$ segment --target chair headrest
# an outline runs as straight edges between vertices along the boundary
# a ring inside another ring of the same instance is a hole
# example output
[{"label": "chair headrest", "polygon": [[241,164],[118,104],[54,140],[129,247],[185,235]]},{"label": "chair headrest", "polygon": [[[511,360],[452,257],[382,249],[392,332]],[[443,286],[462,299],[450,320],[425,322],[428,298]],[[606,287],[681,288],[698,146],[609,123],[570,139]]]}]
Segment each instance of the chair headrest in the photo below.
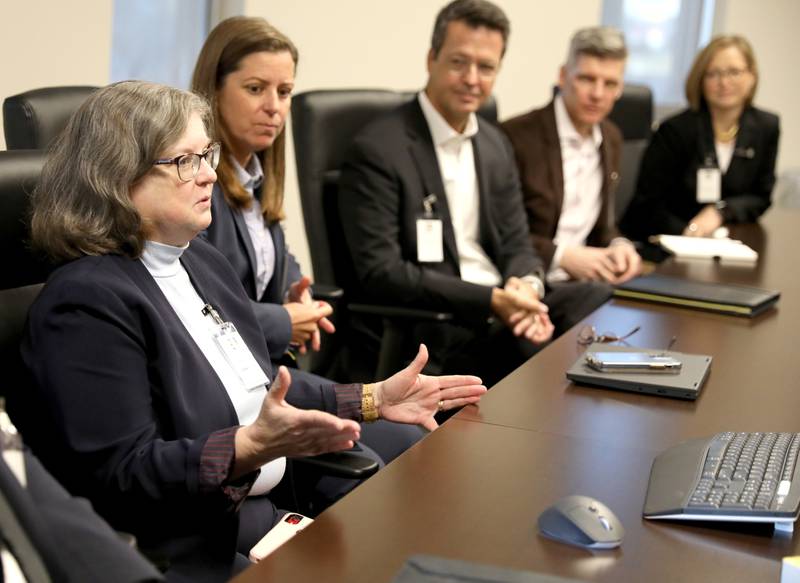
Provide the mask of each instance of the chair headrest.
[{"label": "chair headrest", "polygon": [[650,138],[652,132],[653,114],[653,100],[652,93],[649,87],[642,85],[626,84],[621,97],[617,101],[608,118],[619,127],[625,140],[646,140]]},{"label": "chair headrest", "polygon": [[[372,121],[414,98],[417,92],[376,89],[337,89],[308,91],[294,96],[292,103],[292,120],[296,154],[302,149],[303,160],[298,155],[298,166],[310,167],[312,172],[334,170],[340,168],[349,145],[356,133]],[[497,103],[491,96],[477,114],[493,123],[497,122]],[[305,158],[313,151],[312,159]]]},{"label": "chair headrest", "polygon": [[3,105],[3,120],[6,145],[9,150],[34,149],[44,150],[66,125],[70,117],[97,87],[87,86],[66,86],[35,89],[5,98]]},{"label": "chair headrest", "polygon": [[52,268],[49,262],[31,250],[29,243],[29,229],[30,195],[38,181],[46,154],[37,150],[21,150],[19,151],[0,151],[0,248],[3,259],[3,267],[0,271],[0,289],[9,289],[44,282]]}]

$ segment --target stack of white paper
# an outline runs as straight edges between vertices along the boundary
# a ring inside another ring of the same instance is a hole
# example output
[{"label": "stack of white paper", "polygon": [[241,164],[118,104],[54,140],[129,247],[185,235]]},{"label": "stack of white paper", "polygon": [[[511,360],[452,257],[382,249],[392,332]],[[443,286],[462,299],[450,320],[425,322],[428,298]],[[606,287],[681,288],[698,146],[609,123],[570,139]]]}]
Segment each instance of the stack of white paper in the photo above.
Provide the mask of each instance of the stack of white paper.
[{"label": "stack of white paper", "polygon": [[718,259],[724,263],[734,263],[755,264],[758,259],[758,253],[754,250],[740,241],[727,238],[706,238],[671,235],[660,235],[655,238],[660,245],[680,259]]}]

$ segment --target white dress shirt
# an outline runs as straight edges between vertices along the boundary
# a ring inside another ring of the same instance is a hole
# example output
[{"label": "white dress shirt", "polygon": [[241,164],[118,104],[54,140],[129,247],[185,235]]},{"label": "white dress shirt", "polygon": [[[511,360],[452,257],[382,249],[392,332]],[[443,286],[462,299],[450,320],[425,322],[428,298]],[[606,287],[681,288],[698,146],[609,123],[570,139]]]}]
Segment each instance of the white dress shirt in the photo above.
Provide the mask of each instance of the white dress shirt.
[{"label": "white dress shirt", "polygon": [[[240,424],[244,425],[252,423],[258,416],[266,391],[266,385],[254,390],[244,387],[240,377],[230,364],[214,340],[214,334],[218,328],[211,317],[205,316],[202,312],[205,302],[198,294],[180,260],[181,255],[187,247],[176,247],[147,240],[141,260],[163,293],[180,320],[223,384],[234,407]],[[248,495],[258,495],[267,493],[279,483],[285,471],[285,458],[279,458],[262,466],[260,474]]]},{"label": "white dress shirt", "polygon": [[265,224],[260,203],[254,196],[254,191],[263,183],[264,175],[258,156],[253,154],[245,170],[235,159],[231,158],[233,167],[239,182],[251,196],[252,201],[250,207],[242,210],[250,239],[254,249],[256,261],[255,271],[256,285],[256,299],[260,299],[273,275],[275,267],[275,251],[274,242],[270,233]]},{"label": "white dress shirt", "polygon": [[[478,122],[475,114],[470,114],[464,133],[456,132],[434,107],[423,90],[422,90],[418,95],[419,102],[431,133],[443,182],[458,252],[461,278],[465,281],[488,286],[497,286],[502,284],[502,275],[486,254],[479,242],[479,190],[471,138],[478,133]],[[443,193],[429,193],[439,196]]]},{"label": "white dress shirt", "polygon": [[556,249],[547,276],[548,281],[565,281],[570,277],[560,266],[561,259],[567,247],[583,246],[597,221],[602,207],[601,192],[603,177],[600,150],[602,135],[598,125],[593,126],[591,136],[585,137],[578,133],[566,109],[561,96],[557,95],[554,101],[556,124],[561,150],[563,182],[564,186],[562,209],[554,239]]}]

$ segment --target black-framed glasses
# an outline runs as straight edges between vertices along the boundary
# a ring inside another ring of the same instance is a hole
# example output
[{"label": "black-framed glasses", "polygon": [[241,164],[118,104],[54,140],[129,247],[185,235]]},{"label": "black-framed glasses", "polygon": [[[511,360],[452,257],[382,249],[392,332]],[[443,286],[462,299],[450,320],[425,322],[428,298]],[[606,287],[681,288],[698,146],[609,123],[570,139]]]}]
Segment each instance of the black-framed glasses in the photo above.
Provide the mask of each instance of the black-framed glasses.
[{"label": "black-framed glasses", "polygon": [[218,166],[220,155],[220,144],[216,142],[211,144],[201,153],[189,153],[180,155],[173,158],[155,160],[152,165],[170,165],[174,164],[177,168],[179,179],[183,182],[187,182],[193,180],[199,172],[201,164],[201,160],[205,160],[211,169],[215,170]]},{"label": "black-framed glasses", "polygon": [[598,334],[596,328],[593,326],[584,326],[579,332],[577,338],[577,342],[582,345],[588,345],[596,342],[599,343],[606,343],[623,341],[629,338],[635,334],[640,330],[640,326],[637,326],[631,330],[626,334],[620,336],[612,333],[608,333]]}]

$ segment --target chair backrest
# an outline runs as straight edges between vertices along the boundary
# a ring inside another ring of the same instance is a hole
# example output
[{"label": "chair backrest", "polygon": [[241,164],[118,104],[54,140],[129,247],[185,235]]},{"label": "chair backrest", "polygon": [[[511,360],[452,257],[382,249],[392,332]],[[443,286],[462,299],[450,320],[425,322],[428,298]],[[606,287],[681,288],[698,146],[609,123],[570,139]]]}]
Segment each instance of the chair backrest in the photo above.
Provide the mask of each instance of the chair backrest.
[{"label": "chair backrest", "polygon": [[622,150],[620,168],[620,180],[617,187],[615,203],[615,216],[617,223],[621,220],[634,194],[636,185],[641,158],[649,142],[652,133],[653,115],[653,104],[652,93],[649,87],[641,85],[635,85],[627,84],[624,89],[622,96],[617,101],[609,117],[620,129],[624,140]]},{"label": "chair backrest", "polygon": [[3,105],[3,120],[6,145],[9,150],[35,149],[44,150],[66,125],[70,117],[97,87],[87,86],[62,86],[36,89],[5,98]]},{"label": "chair backrest", "polygon": [[[344,90],[320,90],[301,93],[292,99],[292,125],[299,187],[305,227],[309,245],[315,280],[319,283],[345,287],[344,282],[351,281],[349,255],[345,247],[336,199],[340,169],[353,137],[370,122],[414,98],[415,93],[375,89],[348,89]],[[496,103],[491,98],[478,113],[494,123],[497,119]]]},{"label": "chair backrest", "polygon": [[39,178],[45,155],[39,151],[0,151],[0,247],[4,261],[3,268],[0,272],[0,368],[3,372],[3,383],[0,392],[9,398],[9,411],[13,412],[15,406],[11,401],[19,394],[24,392],[28,381],[22,366],[19,348],[29,307],[37,296],[52,267],[49,262],[31,250],[28,243],[29,196]]}]

